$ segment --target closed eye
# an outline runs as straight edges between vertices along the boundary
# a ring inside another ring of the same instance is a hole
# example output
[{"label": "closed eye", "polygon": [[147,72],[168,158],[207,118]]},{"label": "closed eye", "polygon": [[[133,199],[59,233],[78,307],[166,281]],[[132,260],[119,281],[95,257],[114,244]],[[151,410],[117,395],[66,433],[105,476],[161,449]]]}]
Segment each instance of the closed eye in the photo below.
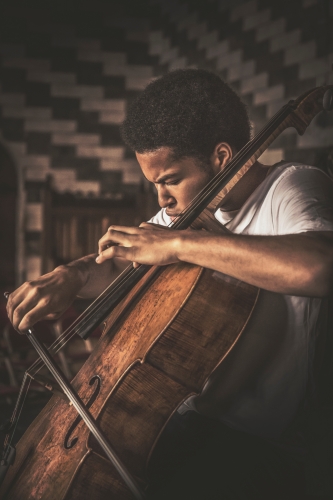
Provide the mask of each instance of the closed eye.
[{"label": "closed eye", "polygon": [[179,184],[180,180],[171,180],[173,181],[165,182],[165,185],[169,186],[170,185],[174,185]]}]

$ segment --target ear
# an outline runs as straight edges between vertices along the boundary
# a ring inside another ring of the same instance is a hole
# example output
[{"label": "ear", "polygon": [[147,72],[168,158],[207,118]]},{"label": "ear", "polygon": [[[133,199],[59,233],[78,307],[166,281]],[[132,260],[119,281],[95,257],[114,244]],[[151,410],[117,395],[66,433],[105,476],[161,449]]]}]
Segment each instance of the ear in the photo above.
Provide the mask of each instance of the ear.
[{"label": "ear", "polygon": [[227,163],[232,159],[233,155],[233,150],[231,146],[227,143],[223,142],[218,144],[217,144],[212,155],[212,166],[215,173],[216,174],[224,169]]}]

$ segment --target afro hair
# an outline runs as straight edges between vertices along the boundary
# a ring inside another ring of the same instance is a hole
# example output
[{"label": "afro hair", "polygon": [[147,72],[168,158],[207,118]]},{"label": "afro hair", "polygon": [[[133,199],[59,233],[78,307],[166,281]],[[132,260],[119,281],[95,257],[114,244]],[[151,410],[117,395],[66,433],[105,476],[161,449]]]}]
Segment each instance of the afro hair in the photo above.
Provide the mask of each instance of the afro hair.
[{"label": "afro hair", "polygon": [[250,138],[250,124],[246,108],[236,93],[214,73],[204,70],[188,69],[173,71],[150,83],[129,108],[126,118],[122,125],[122,136],[126,144],[133,150],[141,154],[154,151],[162,147],[171,147],[176,157],[194,157],[206,161],[210,157],[218,143],[225,142],[238,151]]}]

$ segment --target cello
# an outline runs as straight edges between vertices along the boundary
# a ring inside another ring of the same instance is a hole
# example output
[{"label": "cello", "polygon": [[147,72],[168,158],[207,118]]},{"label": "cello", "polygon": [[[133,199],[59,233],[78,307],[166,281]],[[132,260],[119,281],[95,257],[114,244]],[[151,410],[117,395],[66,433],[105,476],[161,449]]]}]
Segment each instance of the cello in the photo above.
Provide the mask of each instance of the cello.
[{"label": "cello", "polygon": [[[153,452],[165,426],[179,406],[192,395],[200,394],[206,382],[236,344],[247,324],[255,307],[259,292],[257,288],[226,276],[217,278],[214,271],[182,262],[164,267],[140,265],[137,269],[130,266],[100,295],[80,318],[51,346],[50,351],[55,352],[75,333],[86,339],[96,325],[105,320],[103,336],[91,356],[70,384],[65,381],[45,349],[37,340],[32,329],[26,333],[43,361],[55,377],[66,397],[54,396],[42,411],[19,442],[15,462],[9,469],[0,491],[0,497],[7,500],[30,499],[84,499],[90,496],[100,499],[115,498],[120,499],[143,498],[149,479],[150,464],[154,457]],[[219,207],[224,197],[246,173],[272,141],[286,128],[292,126],[301,134],[320,110],[333,108],[333,86],[324,86],[309,91],[282,108],[259,134],[239,151],[223,170],[211,180],[173,224],[172,229],[185,229],[189,227],[217,232],[226,230],[214,219],[214,213]],[[42,364],[38,360],[28,371],[27,377],[35,377]]]}]

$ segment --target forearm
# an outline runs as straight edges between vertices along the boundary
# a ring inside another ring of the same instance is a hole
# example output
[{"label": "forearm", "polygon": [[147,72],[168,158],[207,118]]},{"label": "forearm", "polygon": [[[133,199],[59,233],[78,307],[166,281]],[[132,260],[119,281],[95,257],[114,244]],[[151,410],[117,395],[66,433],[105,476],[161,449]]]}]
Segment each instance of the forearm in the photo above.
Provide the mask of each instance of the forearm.
[{"label": "forearm", "polygon": [[232,234],[220,235],[204,234],[196,234],[192,233],[182,235],[178,243],[177,255],[178,259],[213,269],[259,287],[279,293],[310,296],[324,296],[330,293],[332,289],[333,276],[332,233],[328,232],[312,233],[304,233],[293,235],[271,236],[253,236]]},{"label": "forearm", "polygon": [[110,227],[107,233],[100,241],[98,261],[100,265],[107,260],[116,257],[122,257],[134,262],[151,265],[167,265],[181,260],[218,271],[259,287],[278,293],[315,297],[328,295],[332,291],[333,275],[333,231],[310,232],[290,235],[269,236],[240,235],[231,233],[223,234],[216,234],[203,231],[169,231],[157,229],[148,224],[141,228],[117,226]]}]

